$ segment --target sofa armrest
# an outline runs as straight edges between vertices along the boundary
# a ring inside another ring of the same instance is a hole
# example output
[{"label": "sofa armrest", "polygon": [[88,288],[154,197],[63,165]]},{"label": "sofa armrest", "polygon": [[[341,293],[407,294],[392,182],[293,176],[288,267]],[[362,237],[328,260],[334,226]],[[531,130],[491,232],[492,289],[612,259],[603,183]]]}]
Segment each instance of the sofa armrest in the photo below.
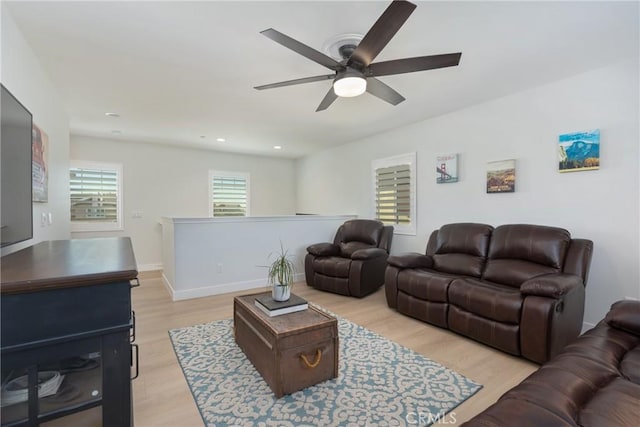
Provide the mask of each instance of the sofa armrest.
[{"label": "sofa armrest", "polygon": [[381,257],[385,257],[389,254],[383,249],[377,248],[367,248],[363,249],[360,249],[353,252],[351,256],[351,260],[367,260],[376,258]]},{"label": "sofa armrest", "polygon": [[387,261],[389,265],[400,268],[430,268],[433,266],[433,262],[432,258],[426,255],[417,253],[407,253],[402,255],[394,256],[390,256]]},{"label": "sofa armrest", "polygon": [[520,287],[521,294],[540,296],[559,299],[569,293],[574,289],[578,287],[583,287],[582,279],[578,275],[559,273],[552,273],[543,275],[527,280]]},{"label": "sofa armrest", "polygon": [[635,335],[640,335],[640,301],[625,300],[623,301],[619,301],[613,304],[610,310],[605,317],[605,321],[612,327],[626,331]]},{"label": "sofa armrest", "polygon": [[331,243],[318,243],[307,247],[308,253],[318,256],[337,256],[340,254],[340,250],[339,246]]}]

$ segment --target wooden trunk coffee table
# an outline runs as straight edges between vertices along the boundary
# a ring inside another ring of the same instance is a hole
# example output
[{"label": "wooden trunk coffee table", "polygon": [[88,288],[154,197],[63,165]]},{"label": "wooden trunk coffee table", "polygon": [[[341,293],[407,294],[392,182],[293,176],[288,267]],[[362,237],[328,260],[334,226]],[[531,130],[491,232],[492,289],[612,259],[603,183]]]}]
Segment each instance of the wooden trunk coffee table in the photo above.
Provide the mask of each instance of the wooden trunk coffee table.
[{"label": "wooden trunk coffee table", "polygon": [[306,310],[278,316],[270,317],[255,306],[255,298],[263,293],[234,297],[234,331],[235,341],[265,380],[278,398],[326,380],[337,377],[338,373],[338,340],[337,319],[311,306]]}]

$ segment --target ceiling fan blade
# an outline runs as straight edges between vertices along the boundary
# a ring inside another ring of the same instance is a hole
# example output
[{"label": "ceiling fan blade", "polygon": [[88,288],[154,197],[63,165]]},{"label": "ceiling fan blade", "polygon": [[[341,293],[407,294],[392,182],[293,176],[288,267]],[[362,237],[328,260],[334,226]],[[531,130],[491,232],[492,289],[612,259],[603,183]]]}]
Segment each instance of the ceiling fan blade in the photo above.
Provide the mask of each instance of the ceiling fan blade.
[{"label": "ceiling fan blade", "polygon": [[316,110],[316,112],[322,111],[327,109],[338,97],[335,93],[333,89],[333,87],[331,87],[320,104],[319,105]]},{"label": "ceiling fan blade", "polygon": [[360,42],[347,62],[348,67],[356,63],[364,67],[369,66],[380,52],[394,36],[411,14],[416,7],[416,5],[404,0],[394,0],[371,28]]},{"label": "ceiling fan blade", "polygon": [[344,67],[332,58],[276,30],[271,28],[261,32],[261,34],[307,58],[332,70],[337,70]]},{"label": "ceiling fan blade", "polygon": [[375,96],[393,105],[397,105],[405,100],[405,98],[393,89],[381,81],[370,76],[367,80],[367,87],[366,91]]},{"label": "ceiling fan blade", "polygon": [[335,78],[335,74],[328,75],[323,75],[297,79],[275,83],[258,86],[254,87],[254,89],[261,90],[281,87],[294,85],[314,82],[327,80]]},{"label": "ceiling fan blade", "polygon": [[366,75],[379,76],[392,75],[406,73],[449,67],[458,65],[461,57],[461,53],[446,54],[426,56],[379,62],[371,64]]}]

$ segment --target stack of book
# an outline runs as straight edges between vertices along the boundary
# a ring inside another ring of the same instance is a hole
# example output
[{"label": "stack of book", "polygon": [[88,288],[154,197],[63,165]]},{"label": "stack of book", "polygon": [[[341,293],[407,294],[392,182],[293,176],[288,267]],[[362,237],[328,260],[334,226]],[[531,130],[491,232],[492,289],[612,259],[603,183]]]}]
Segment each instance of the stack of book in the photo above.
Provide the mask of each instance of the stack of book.
[{"label": "stack of book", "polygon": [[289,300],[280,302],[281,301],[276,301],[268,294],[258,296],[255,300],[255,305],[266,314],[271,317],[277,316],[304,310],[308,309],[308,304],[306,300],[296,295],[292,294]]}]

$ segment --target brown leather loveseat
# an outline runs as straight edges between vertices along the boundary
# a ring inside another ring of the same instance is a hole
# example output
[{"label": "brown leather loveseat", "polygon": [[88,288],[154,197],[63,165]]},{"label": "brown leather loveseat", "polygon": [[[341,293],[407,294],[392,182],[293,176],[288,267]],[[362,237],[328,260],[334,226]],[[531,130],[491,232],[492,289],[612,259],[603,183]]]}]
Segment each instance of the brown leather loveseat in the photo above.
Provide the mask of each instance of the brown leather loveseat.
[{"label": "brown leather loveseat", "polygon": [[385,277],[385,291],[388,305],[402,313],[456,332],[504,351],[540,363],[547,361],[578,336],[582,327],[586,283],[591,259],[593,242],[583,239],[572,239],[568,231],[560,228],[536,225],[517,224],[503,225],[496,228],[486,224],[457,223],[445,225],[430,235],[425,254],[414,253],[389,257]]},{"label": "brown leather loveseat", "polygon": [[549,427],[553,426],[614,427],[640,426],[640,301],[619,301],[613,305],[603,321],[566,347],[562,352],[504,395],[494,404],[464,425],[469,427],[478,426],[492,427],[531,426]]},{"label": "brown leather loveseat", "polygon": [[307,248],[308,253],[305,258],[305,275],[307,284],[318,289],[349,296],[363,297],[379,289],[383,285],[387,258],[389,253],[393,236],[393,226],[385,226],[381,221],[362,219],[348,220],[338,228],[333,243],[320,243],[312,245]]}]

